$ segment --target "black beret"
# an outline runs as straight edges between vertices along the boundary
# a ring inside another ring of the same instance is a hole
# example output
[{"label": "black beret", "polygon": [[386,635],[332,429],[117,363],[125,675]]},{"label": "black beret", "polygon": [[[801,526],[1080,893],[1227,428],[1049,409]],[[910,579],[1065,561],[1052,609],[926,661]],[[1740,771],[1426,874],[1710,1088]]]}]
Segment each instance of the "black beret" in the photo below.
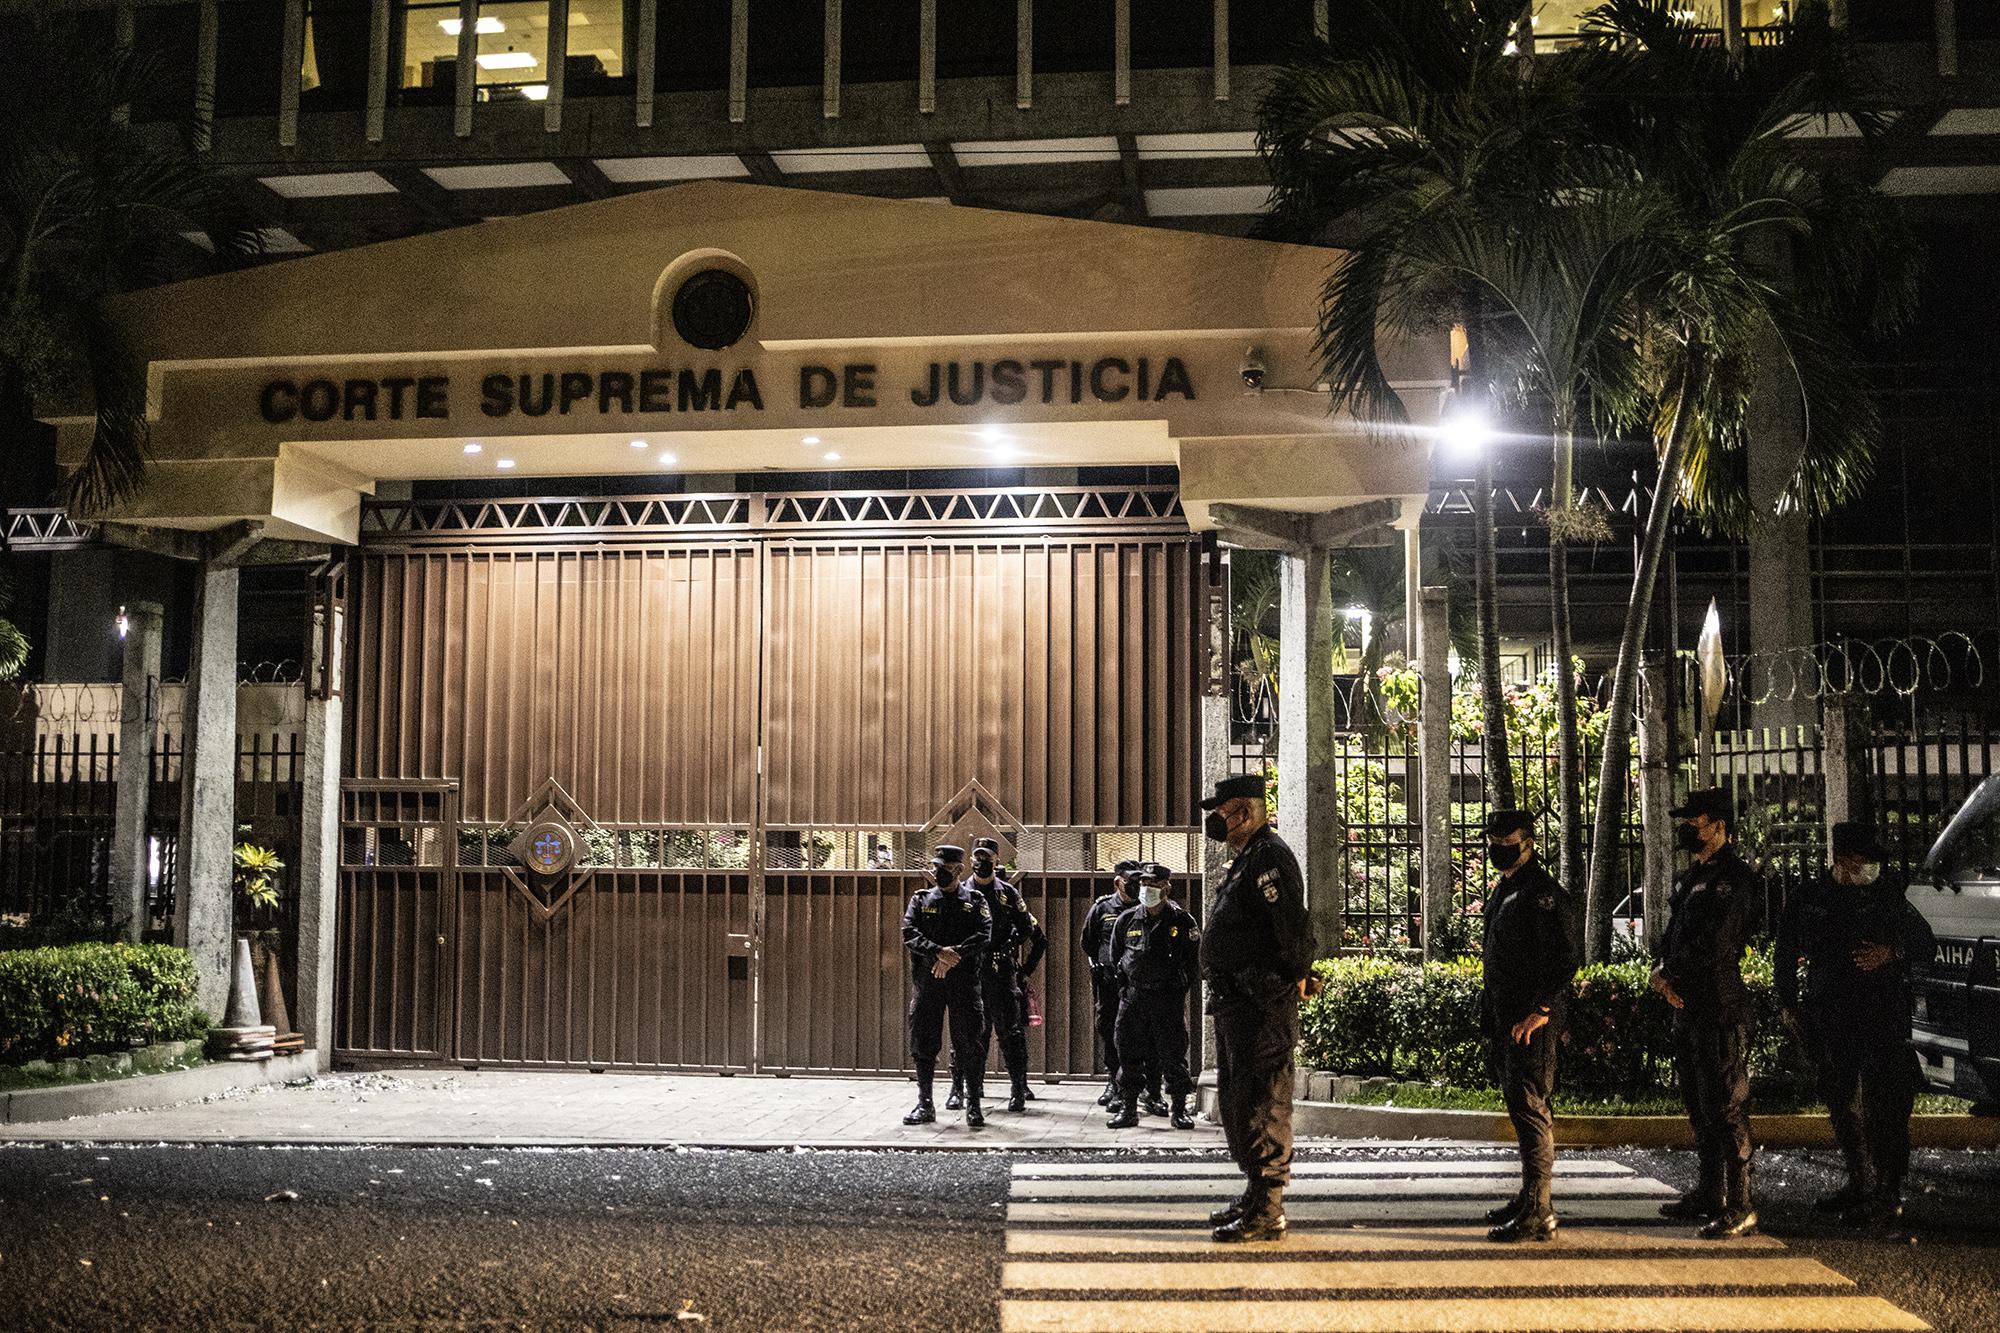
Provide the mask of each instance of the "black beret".
[{"label": "black beret", "polygon": [[1519,809],[1501,809],[1490,812],[1484,824],[1485,836],[1496,838],[1505,837],[1517,831],[1529,837],[1535,836],[1535,821],[1532,812]]},{"label": "black beret", "polygon": [[1669,810],[1670,817],[1678,819],[1702,816],[1733,822],[1733,803],[1727,791],[1721,788],[1708,788],[1690,792],[1681,804]]},{"label": "black beret", "polygon": [[1871,825],[1859,822],[1836,822],[1831,829],[1832,854],[1836,857],[1845,856],[1859,856],[1876,860],[1882,859],[1884,854]]},{"label": "black beret", "polygon": [[1216,783],[1211,796],[1200,803],[1203,810],[1211,810],[1229,800],[1239,798],[1250,798],[1263,799],[1266,794],[1266,781],[1262,773],[1237,775],[1221,779]]}]

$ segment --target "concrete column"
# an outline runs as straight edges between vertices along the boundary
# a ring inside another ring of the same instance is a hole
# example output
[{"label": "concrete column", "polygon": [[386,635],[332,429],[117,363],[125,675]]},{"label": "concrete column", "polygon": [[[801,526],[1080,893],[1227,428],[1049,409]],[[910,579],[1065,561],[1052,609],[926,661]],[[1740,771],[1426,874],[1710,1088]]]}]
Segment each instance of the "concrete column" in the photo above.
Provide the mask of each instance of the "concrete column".
[{"label": "concrete column", "polygon": [[1453,908],[1452,843],[1450,820],[1451,796],[1451,683],[1449,669],[1448,592],[1443,586],[1422,588],[1412,605],[1418,609],[1411,618],[1420,624],[1419,654],[1421,685],[1420,741],[1421,877],[1424,919],[1423,942],[1425,958],[1432,959],[1436,925],[1446,920]]},{"label": "concrete column", "polygon": [[[1669,658],[1662,652],[1644,658],[1637,727],[1639,790],[1643,853],[1641,881],[1645,938],[1649,948],[1657,944],[1664,932],[1669,914],[1669,897],[1674,877],[1673,821],[1667,812],[1673,807],[1673,757],[1671,753],[1667,690]],[[1606,904],[1607,912],[1617,904]]]},{"label": "concrete column", "polygon": [[[1807,519],[1796,510],[1780,515],[1775,510],[1795,471],[1804,446],[1805,421],[1795,381],[1783,367],[1784,358],[1774,342],[1764,371],[1753,386],[1748,417],[1747,481],[1755,518],[1748,537],[1749,648],[1752,655],[1745,687],[1750,698],[1770,694],[1766,703],[1753,705],[1751,727],[1796,727],[1814,720],[1812,702],[1804,697],[1805,679],[1796,679],[1795,653],[1814,642]],[[1787,250],[1769,246],[1757,256],[1760,265],[1782,282],[1788,269]]]},{"label": "concrete column", "polygon": [[219,18],[218,0],[198,0],[196,11],[197,24],[193,118],[191,145],[197,153],[207,153],[212,146],[218,50]]},{"label": "concrete column", "polygon": [[198,976],[198,1003],[218,1022],[226,1004],[231,960],[233,869],[236,769],[236,671],[239,569],[202,564],[197,583],[192,650],[184,704],[181,814],[177,858],[175,941],[192,953]]},{"label": "concrete column", "polygon": [[566,71],[569,40],[569,0],[549,0],[546,30],[546,94],[543,105],[545,133],[557,133],[561,131],[566,94]]},{"label": "concrete column", "polygon": [[305,11],[304,0],[285,0],[285,9],[282,29],[278,142],[282,148],[296,147],[301,92]]},{"label": "concrete column", "polygon": [[454,69],[455,87],[454,136],[461,139],[470,137],[473,129],[474,105],[476,99],[478,39],[477,28],[478,7],[477,0],[460,0],[459,7],[460,30],[458,34]]},{"label": "concrete column", "polygon": [[635,127],[651,128],[653,120],[655,95],[658,0],[637,0],[637,36],[635,40]]},{"label": "concrete column", "polygon": [[1422,649],[1420,629],[1421,616],[1420,603],[1422,592],[1422,550],[1420,532],[1422,505],[1402,504],[1402,516],[1399,520],[1404,542],[1405,660],[1414,667],[1419,662]]},{"label": "concrete column", "polygon": [[392,20],[390,0],[372,0],[370,15],[370,49],[367,100],[365,116],[365,137],[370,144],[384,141],[391,43],[390,27]]},{"label": "concrete column", "polygon": [[316,629],[324,626],[323,616],[335,616],[330,637],[315,633],[314,642],[327,644],[324,660],[316,664],[317,678],[308,682],[302,737],[304,760],[301,794],[297,978],[293,1017],[321,1071],[330,1067],[334,1044],[333,995],[337,923],[342,716],[341,684],[344,628],[339,622],[339,602],[325,598],[315,607]]},{"label": "concrete column", "polygon": [[1871,779],[1872,728],[1866,706],[1853,699],[1829,699],[1824,707],[1822,759],[1825,816],[1830,837],[1832,824],[1849,821],[1873,824],[1876,818]]},{"label": "concrete column", "polygon": [[1279,804],[1280,831],[1299,859],[1307,890],[1307,900],[1322,955],[1337,953],[1341,940],[1341,878],[1338,857],[1343,836],[1334,790],[1335,720],[1332,675],[1334,632],[1329,552],[1318,548],[1280,557],[1281,635],[1280,639]]},{"label": "concrete column", "polygon": [[1934,0],[1935,32],[1937,71],[1941,77],[1955,77],[1959,72],[1959,49],[1956,0]]},{"label": "concrete column", "polygon": [[[1226,566],[1221,551],[1210,549],[1204,563],[1207,570],[1203,691],[1200,705],[1202,790],[1204,795],[1222,778],[1230,775],[1232,718],[1229,597]],[[1201,843],[1205,915],[1213,907],[1230,860],[1226,844],[1203,838]],[[1212,1018],[1201,1004],[1201,1058],[1205,1070],[1213,1070],[1216,1048]]]},{"label": "concrete column", "polygon": [[122,922],[121,938],[138,943],[147,924],[146,897],[150,860],[147,828],[160,668],[163,608],[156,602],[138,602],[125,607],[124,656],[119,726],[118,761],[110,874],[113,920]]}]

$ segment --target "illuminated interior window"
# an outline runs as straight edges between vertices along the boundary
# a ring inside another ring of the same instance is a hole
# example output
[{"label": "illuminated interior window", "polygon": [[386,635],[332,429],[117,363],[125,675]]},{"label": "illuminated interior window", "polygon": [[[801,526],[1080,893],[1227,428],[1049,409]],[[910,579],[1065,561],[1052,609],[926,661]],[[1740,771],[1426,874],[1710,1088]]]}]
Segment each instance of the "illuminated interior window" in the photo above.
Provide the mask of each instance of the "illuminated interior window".
[{"label": "illuminated interior window", "polygon": [[[535,99],[546,96],[548,72],[548,7],[545,0],[493,0],[478,7],[475,81],[481,100]],[[405,12],[403,80],[404,88],[455,89],[461,7],[454,3],[408,5]]]},{"label": "illuminated interior window", "polygon": [[624,0],[572,0],[569,23],[568,49],[571,62],[568,69],[570,77],[602,75],[616,77],[624,74]]}]

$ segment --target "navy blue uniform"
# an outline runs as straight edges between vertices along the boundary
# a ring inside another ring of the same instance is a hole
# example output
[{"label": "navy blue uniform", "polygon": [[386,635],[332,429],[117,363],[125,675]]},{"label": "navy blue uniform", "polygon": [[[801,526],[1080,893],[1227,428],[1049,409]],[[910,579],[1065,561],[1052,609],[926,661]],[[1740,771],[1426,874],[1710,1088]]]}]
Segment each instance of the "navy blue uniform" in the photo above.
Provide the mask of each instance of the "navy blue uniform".
[{"label": "navy blue uniform", "polygon": [[[993,924],[992,943],[981,969],[983,1020],[979,1048],[982,1065],[989,1061],[992,1041],[996,1035],[1015,1092],[1025,1092],[1027,1075],[1027,1003],[1025,979],[1039,963],[1047,948],[1046,934],[1016,885],[996,875],[989,885],[981,885],[975,877],[962,881],[960,887],[980,894],[988,904]],[[961,1078],[957,1041],[954,1037],[952,1062],[955,1087]],[[1024,946],[1029,952],[1024,962],[1019,955]]]},{"label": "navy blue uniform", "polygon": [[[912,960],[912,996],[909,1008],[909,1043],[922,1093],[927,1100],[948,1013],[955,1050],[967,1053],[964,1071],[968,1095],[976,1102],[983,1092],[983,1053],[978,1043],[984,1020],[981,987],[982,964],[992,944],[992,913],[983,895],[957,884],[926,889],[913,896],[904,915],[902,938]],[[955,949],[961,960],[942,977],[932,975],[941,950],[948,947]]]},{"label": "navy blue uniform", "polygon": [[1740,967],[1754,915],[1760,908],[1760,879],[1731,843],[1704,862],[1696,862],[1678,878],[1671,900],[1671,916],[1655,962],[1684,1003],[1672,1016],[1675,1059],[1682,1099],[1692,1126],[1705,1180],[1717,1179],[1722,1169],[1747,1170],[1752,1154],[1749,1114],[1748,1054],[1750,1002]]},{"label": "navy blue uniform", "polygon": [[[1523,1167],[1524,1197],[1540,1208],[1547,1208],[1556,1156],[1550,1099],[1556,1084],[1557,1058],[1576,961],[1568,926],[1570,907],[1568,894],[1534,855],[1497,881],[1485,905],[1482,942],[1483,971],[1482,1017],[1503,1098],[1516,1133]],[[1525,1044],[1511,1039],[1513,1026],[1539,1011],[1550,1017]]]},{"label": "navy blue uniform", "polygon": [[1151,915],[1143,905],[1124,910],[1112,927],[1115,966],[1123,983],[1116,1023],[1117,1046],[1124,1061],[1119,1070],[1120,1093],[1128,1105],[1136,1101],[1147,1080],[1147,1066],[1156,1067],[1167,1094],[1175,1098],[1186,1098],[1195,1088],[1188,1066],[1187,996],[1198,973],[1200,933],[1192,914],[1169,900]]}]

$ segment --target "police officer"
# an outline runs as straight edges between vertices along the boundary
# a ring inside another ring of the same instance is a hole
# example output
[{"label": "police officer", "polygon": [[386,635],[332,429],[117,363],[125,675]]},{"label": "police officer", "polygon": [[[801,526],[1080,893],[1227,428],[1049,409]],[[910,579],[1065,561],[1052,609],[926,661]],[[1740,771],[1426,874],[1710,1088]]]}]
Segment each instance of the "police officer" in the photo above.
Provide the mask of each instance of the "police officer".
[{"label": "police officer", "polygon": [[932,1100],[935,1065],[948,1013],[954,1049],[962,1054],[965,1083],[965,1123],[972,1128],[983,1127],[983,1048],[978,1043],[983,1023],[980,971],[992,939],[992,913],[983,895],[960,882],[965,853],[959,847],[941,844],[931,862],[933,885],[913,895],[903,918],[903,940],[912,960],[913,992],[909,1010],[909,1040],[920,1092],[916,1106],[903,1119],[909,1125],[932,1123],[936,1118]]},{"label": "police officer", "polygon": [[1485,904],[1483,926],[1484,982],[1481,1012],[1504,1100],[1516,1133],[1522,1165],[1522,1186],[1514,1201],[1488,1213],[1490,1239],[1501,1242],[1549,1240],[1558,1226],[1551,1199],[1555,1152],[1550,1098],[1556,1083],[1557,1056],[1576,960],[1569,930],[1569,896],[1536,856],[1533,816],[1523,810],[1502,810],[1491,813],[1485,825],[1488,864],[1501,874]]},{"label": "police officer", "polygon": [[[1901,1188],[1910,1157],[1909,1121],[1924,1075],[1909,1042],[1911,1003],[1909,960],[1928,960],[1936,944],[1929,925],[1905,899],[1906,885],[1899,875],[1883,875],[1883,853],[1869,825],[1845,822],[1832,826],[1832,866],[1786,905],[1774,955],[1775,988],[1785,1023],[1811,1054],[1848,1174],[1845,1188],[1816,1200],[1817,1210],[1837,1214],[1849,1224],[1893,1227],[1902,1216]],[[1800,963],[1807,969],[1801,995]]]},{"label": "police officer", "polygon": [[1289,1180],[1292,1155],[1292,1103],[1299,1003],[1308,988],[1315,942],[1296,856],[1270,825],[1262,774],[1225,777],[1203,803],[1205,835],[1237,851],[1214,900],[1199,950],[1217,1037],[1218,1111],[1232,1157],[1247,1179],[1241,1199],[1211,1214],[1215,1240],[1226,1242],[1277,1240],[1286,1232],[1282,1195]]},{"label": "police officer", "polygon": [[[975,840],[972,852],[973,877],[966,883],[983,895],[994,918],[993,942],[982,970],[983,1027],[980,1049],[982,1063],[989,1059],[992,1040],[996,1034],[1010,1079],[1009,1112],[1021,1112],[1032,1097],[1027,1085],[1027,1008],[1025,983],[1047,950],[1046,935],[1017,886],[998,874],[999,844],[995,838],[985,837]],[[963,1080],[956,1043],[951,1062],[953,1089],[947,1100],[947,1110],[961,1106]],[[1030,951],[1023,962],[1018,953],[1024,946]]]},{"label": "police officer", "polygon": [[1749,999],[1740,966],[1754,913],[1759,910],[1760,878],[1733,846],[1733,808],[1726,792],[1715,788],[1693,791],[1682,805],[1671,810],[1678,844],[1694,861],[1677,881],[1671,899],[1671,915],[1656,958],[1651,984],[1672,1006],[1675,1065],[1681,1093],[1695,1136],[1701,1173],[1696,1189],[1661,1207],[1663,1217],[1704,1221],[1698,1235],[1708,1239],[1734,1238],[1755,1231],[1757,1219],[1752,1200],[1748,1069]]},{"label": "police officer", "polygon": [[1138,869],[1139,903],[1119,915],[1113,928],[1115,965],[1123,982],[1116,1027],[1116,1041],[1122,1057],[1119,1102],[1108,1128],[1135,1128],[1139,1122],[1139,1100],[1146,1075],[1140,1053],[1149,1053],[1172,1100],[1171,1123],[1176,1130],[1191,1130],[1195,1125],[1186,1102],[1195,1085],[1188,1068],[1187,996],[1199,971],[1199,931],[1193,915],[1167,897],[1172,873],[1158,862],[1144,862]]},{"label": "police officer", "polygon": [[1120,982],[1111,958],[1115,938],[1111,929],[1121,913],[1137,903],[1137,876],[1139,860],[1120,860],[1113,868],[1113,891],[1096,899],[1086,914],[1080,935],[1081,947],[1090,967],[1095,1027],[1107,1073],[1106,1085],[1096,1103],[1107,1107],[1119,1099],[1119,1061],[1115,1033],[1120,987]]}]

